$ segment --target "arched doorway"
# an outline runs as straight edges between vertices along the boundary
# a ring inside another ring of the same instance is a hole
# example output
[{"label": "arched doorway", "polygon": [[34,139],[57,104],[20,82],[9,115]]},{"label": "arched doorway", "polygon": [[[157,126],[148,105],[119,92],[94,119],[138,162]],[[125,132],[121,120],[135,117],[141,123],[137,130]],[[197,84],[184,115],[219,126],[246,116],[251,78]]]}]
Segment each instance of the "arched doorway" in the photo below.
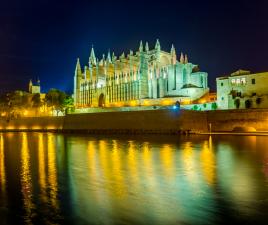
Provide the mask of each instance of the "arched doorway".
[{"label": "arched doorway", "polygon": [[105,100],[104,95],[102,92],[99,97],[98,106],[100,107],[104,107],[105,103]]}]

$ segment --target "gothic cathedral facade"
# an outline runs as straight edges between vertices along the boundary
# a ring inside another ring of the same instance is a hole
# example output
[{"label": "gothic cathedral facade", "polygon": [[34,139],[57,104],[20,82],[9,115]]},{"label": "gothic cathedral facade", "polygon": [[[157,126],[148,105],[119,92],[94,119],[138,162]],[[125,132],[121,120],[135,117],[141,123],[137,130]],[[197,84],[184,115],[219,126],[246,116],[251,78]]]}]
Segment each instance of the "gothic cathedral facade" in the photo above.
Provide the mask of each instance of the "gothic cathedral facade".
[{"label": "gothic cathedral facade", "polygon": [[77,61],[74,78],[74,99],[76,107],[93,107],[116,106],[130,106],[132,101],[140,105],[146,100],[147,104],[154,105],[161,104],[161,99],[170,99],[172,103],[178,101],[182,102],[186,100],[189,102],[196,100],[208,93],[207,72],[200,72],[198,66],[188,62],[188,56],[181,53],[179,60],[177,60],[176,52],[173,44],[169,53],[162,50],[159,41],[157,40],[154,49],[149,49],[148,42],[144,46],[141,40],[138,51],[134,54],[132,50],[126,55],[123,53],[118,59],[113,52],[112,56],[109,51],[106,57],[103,55],[102,59],[98,60],[92,47],[88,63],[83,72],[78,58]]}]

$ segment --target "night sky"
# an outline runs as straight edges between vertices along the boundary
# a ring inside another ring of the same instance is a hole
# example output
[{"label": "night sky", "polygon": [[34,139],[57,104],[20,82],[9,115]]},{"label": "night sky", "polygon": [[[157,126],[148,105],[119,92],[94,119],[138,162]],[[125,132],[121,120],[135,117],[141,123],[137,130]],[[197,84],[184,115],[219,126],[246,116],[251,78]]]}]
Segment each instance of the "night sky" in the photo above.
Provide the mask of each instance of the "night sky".
[{"label": "night sky", "polygon": [[92,43],[99,58],[110,49],[118,55],[124,51],[128,53],[130,49],[137,51],[140,40],[149,42],[150,47],[154,47],[156,38],[160,39],[161,49],[169,51],[172,43],[174,44],[178,55],[181,51],[188,54],[190,62],[199,65],[201,70],[209,73],[209,86],[215,91],[215,77],[230,73],[238,69],[247,69],[255,72],[268,71],[268,4],[264,1],[214,1],[201,0],[197,1],[173,1],[169,0],[159,1],[110,1],[100,0],[96,1],[46,0],[29,0],[5,1],[1,0],[0,11],[0,93],[17,89],[27,89],[29,79],[40,78],[43,92],[51,88],[58,88],[72,93],[73,80],[76,58],[79,57],[83,65],[88,59]]}]

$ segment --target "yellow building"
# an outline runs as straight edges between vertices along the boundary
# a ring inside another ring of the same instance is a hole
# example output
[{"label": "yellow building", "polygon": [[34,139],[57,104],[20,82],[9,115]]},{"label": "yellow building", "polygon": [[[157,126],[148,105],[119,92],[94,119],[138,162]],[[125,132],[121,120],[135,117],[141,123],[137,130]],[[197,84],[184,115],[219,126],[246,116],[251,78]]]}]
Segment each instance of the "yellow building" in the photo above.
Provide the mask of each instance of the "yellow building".
[{"label": "yellow building", "polygon": [[178,101],[182,103],[189,103],[200,98],[208,93],[209,89],[207,85],[207,73],[199,71],[198,66],[189,62],[187,56],[181,53],[179,61],[173,44],[169,53],[161,49],[160,42],[157,40],[154,48],[150,50],[147,41],[144,48],[142,40],[138,50],[135,54],[132,50],[126,56],[123,52],[118,59],[113,52],[112,56],[109,51],[107,56],[103,55],[101,60],[97,60],[93,47],[92,48],[88,63],[82,71],[79,59],[77,61],[74,78],[74,98],[76,107],[132,106],[139,105],[170,105]]},{"label": "yellow building", "polygon": [[217,89],[217,104],[220,109],[251,108],[268,108],[268,72],[255,73],[251,73],[250,71],[243,70],[239,70],[227,76],[219,77],[216,79]]}]

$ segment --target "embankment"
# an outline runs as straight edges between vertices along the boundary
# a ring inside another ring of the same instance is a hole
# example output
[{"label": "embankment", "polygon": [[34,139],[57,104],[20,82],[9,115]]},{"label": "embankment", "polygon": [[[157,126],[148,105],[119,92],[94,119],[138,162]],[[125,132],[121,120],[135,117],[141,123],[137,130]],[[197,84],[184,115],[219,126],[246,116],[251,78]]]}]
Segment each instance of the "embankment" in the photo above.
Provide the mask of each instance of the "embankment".
[{"label": "embankment", "polygon": [[241,131],[250,132],[255,130],[258,132],[268,132],[268,109],[242,109],[240,110],[225,110],[207,111],[207,119],[208,127],[210,123],[211,125],[211,130],[214,132],[220,132]]},{"label": "embankment", "polygon": [[211,124],[211,132],[229,132],[235,130],[241,132],[253,131],[262,132],[268,132],[268,110],[253,109],[249,110],[227,110],[207,111],[169,110],[165,110],[154,110],[138,111],[116,112],[96,113],[78,114],[73,114],[62,117],[28,117],[7,121],[3,119],[0,119],[0,131],[53,131],[76,132],[103,133],[121,133],[138,134],[143,133],[166,134],[173,134],[190,131],[196,133],[208,132]]},{"label": "embankment", "polygon": [[46,117],[32,118],[28,117],[24,118],[10,120],[8,123],[6,120],[0,120],[0,130],[5,131],[9,130],[18,131],[26,130],[27,131],[31,130],[42,131],[55,131],[78,132],[80,131],[94,133],[159,133],[167,134],[191,131],[196,132],[203,132],[207,131],[206,114],[205,112],[201,112],[182,110],[147,110],[145,111],[112,112],[100,113],[71,114],[63,117]]}]

